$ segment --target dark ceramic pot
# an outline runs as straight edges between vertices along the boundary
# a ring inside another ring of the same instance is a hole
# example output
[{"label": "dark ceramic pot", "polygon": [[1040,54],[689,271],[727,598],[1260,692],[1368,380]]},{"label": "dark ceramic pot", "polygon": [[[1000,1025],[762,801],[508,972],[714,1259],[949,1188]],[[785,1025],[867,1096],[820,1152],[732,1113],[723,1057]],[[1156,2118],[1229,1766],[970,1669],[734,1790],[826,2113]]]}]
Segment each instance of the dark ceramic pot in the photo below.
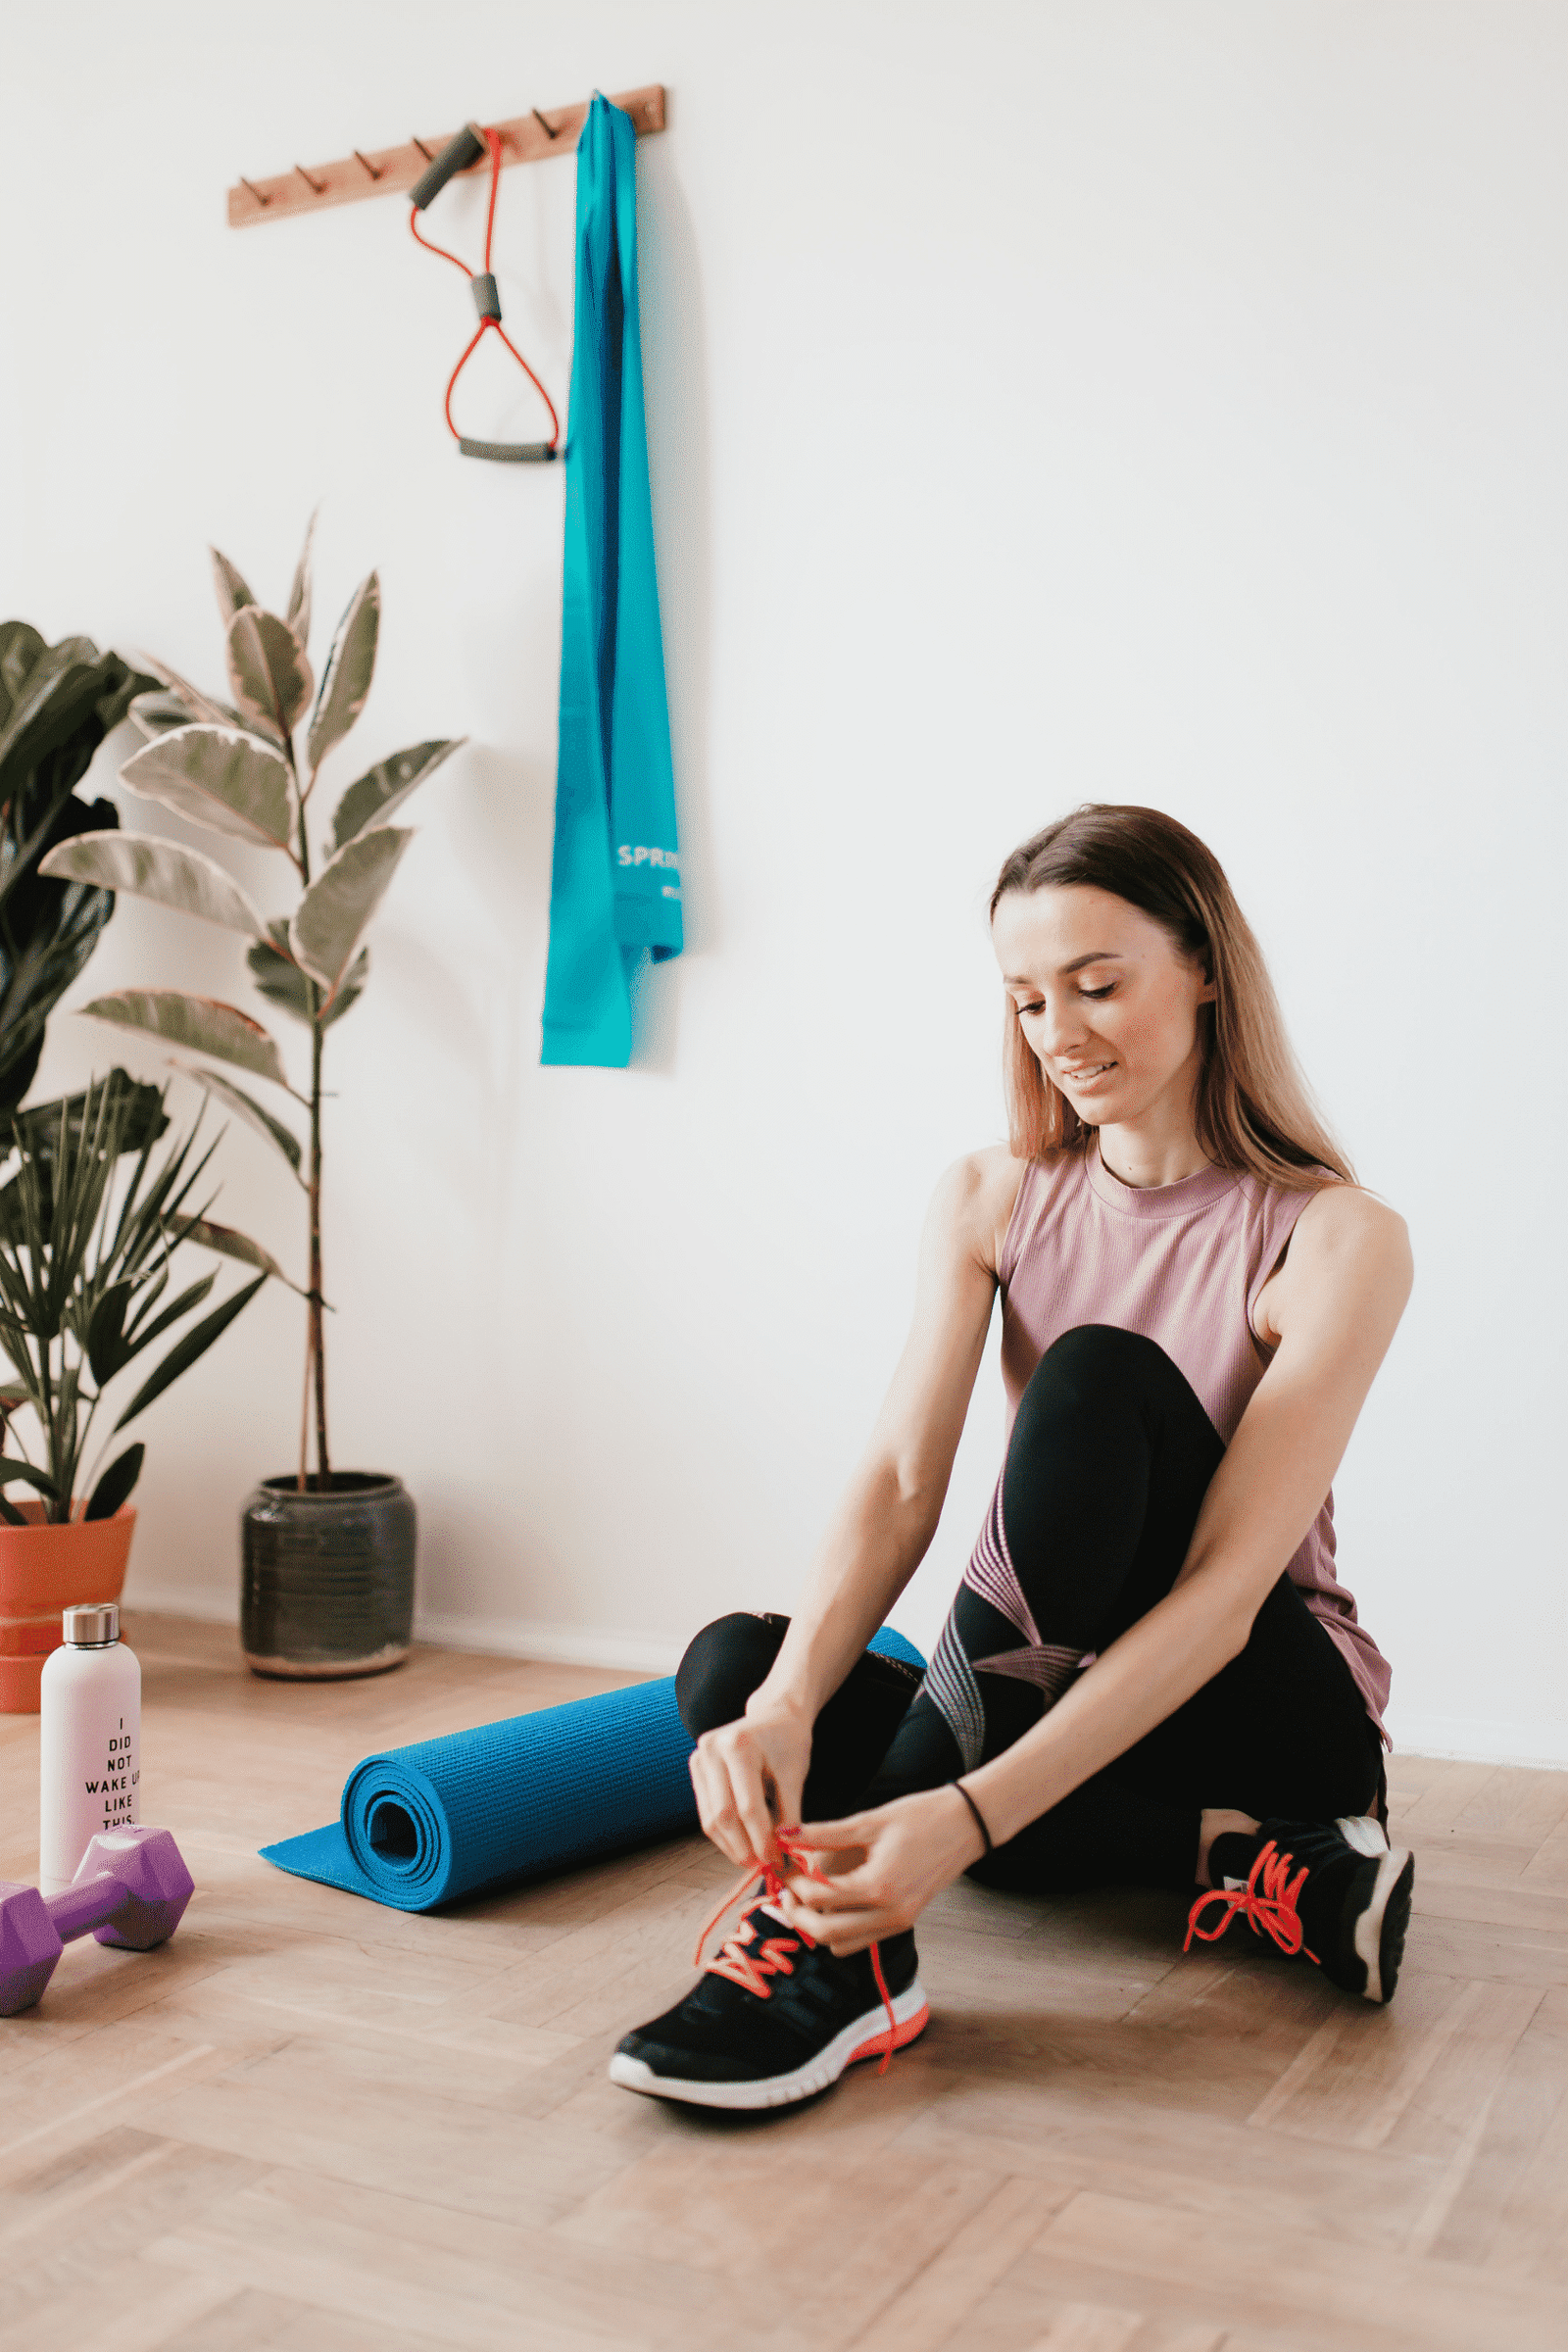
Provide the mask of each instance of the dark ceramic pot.
[{"label": "dark ceramic pot", "polygon": [[416,1524],[415,1503],[397,1478],[382,1474],[332,1472],[324,1490],[314,1475],[301,1493],[295,1475],[268,1478],[257,1487],[242,1515],[242,1644],[248,1665],[259,1675],[290,1679],[339,1679],[380,1673],[400,1663],[409,1651],[413,1619]]}]

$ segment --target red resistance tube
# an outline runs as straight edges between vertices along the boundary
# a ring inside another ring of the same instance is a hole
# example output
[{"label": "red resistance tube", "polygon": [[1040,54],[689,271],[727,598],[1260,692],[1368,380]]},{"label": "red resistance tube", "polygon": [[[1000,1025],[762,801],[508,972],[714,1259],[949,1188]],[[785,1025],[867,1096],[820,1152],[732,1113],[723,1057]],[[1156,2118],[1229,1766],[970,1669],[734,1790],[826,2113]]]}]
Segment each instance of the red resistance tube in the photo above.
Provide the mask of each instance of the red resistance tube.
[{"label": "red resistance tube", "polygon": [[[544,384],[502,327],[500,305],[491,266],[494,225],[502,162],[502,139],[496,129],[484,128],[480,131],[490,158],[490,189],[485,231],[483,272],[474,274],[460,258],[419,234],[417,207],[411,209],[411,231],[418,245],[453,264],[468,279],[479,313],[479,325],[455,367],[447,387],[444,406],[447,424],[465,454],[505,457],[533,456],[551,460],[559,455],[560,419]],[[550,414],[552,431],[547,444],[525,446],[480,443],[465,439],[452,417],[452,399],[459,377],[483,336],[493,329],[534,386]]]}]

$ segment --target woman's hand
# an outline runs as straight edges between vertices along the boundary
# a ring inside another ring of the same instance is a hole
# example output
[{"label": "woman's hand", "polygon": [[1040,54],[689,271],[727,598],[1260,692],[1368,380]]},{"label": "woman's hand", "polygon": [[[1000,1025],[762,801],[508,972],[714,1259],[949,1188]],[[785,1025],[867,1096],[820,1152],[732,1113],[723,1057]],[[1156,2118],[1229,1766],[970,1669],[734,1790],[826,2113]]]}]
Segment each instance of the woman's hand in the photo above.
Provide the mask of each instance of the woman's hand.
[{"label": "woman's hand", "polygon": [[982,1854],[985,1845],[967,1805],[955,1788],[949,1787],[905,1796],[889,1804],[828,1824],[804,1825],[790,1841],[809,1850],[809,1861],[831,1879],[825,1887],[796,1871],[785,1872],[785,1893],[779,1906],[791,1924],[842,1958],[911,1926],[930,1899]]},{"label": "woman's hand", "polygon": [[774,1842],[774,1828],[798,1819],[811,1746],[811,1722],[803,1712],[785,1702],[766,1702],[757,1711],[702,1736],[689,1763],[703,1830],[728,1858],[743,1868],[754,1858],[781,1871],[786,1865]]}]

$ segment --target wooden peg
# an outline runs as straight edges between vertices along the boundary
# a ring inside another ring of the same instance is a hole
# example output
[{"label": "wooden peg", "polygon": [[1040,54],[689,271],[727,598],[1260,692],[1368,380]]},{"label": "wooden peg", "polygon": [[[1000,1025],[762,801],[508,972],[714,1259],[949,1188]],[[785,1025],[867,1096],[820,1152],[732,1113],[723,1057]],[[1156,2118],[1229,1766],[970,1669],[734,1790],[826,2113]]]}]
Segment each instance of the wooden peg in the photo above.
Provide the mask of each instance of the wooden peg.
[{"label": "wooden peg", "polygon": [[[384,150],[350,149],[345,157],[309,168],[299,165],[259,184],[242,177],[226,197],[229,225],[237,227],[376,196],[408,192],[447,141],[445,136],[432,144],[416,136]],[[586,102],[546,111],[534,106],[524,115],[490,125],[502,138],[505,168],[572,152],[588,111]],[[660,84],[612,95],[610,102],[627,114],[639,138],[665,128],[665,91]],[[487,155],[459,176],[483,173],[490,168]]]}]

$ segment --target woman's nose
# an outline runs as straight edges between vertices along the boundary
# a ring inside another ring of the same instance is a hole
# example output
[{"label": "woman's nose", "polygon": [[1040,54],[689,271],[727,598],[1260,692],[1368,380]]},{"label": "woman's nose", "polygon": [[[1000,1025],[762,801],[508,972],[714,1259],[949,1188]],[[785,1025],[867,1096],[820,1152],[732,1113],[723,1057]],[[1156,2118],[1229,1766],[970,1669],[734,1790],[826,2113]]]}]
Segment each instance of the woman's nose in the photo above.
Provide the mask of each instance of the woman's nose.
[{"label": "woman's nose", "polygon": [[1039,1043],[1048,1054],[1057,1055],[1081,1040],[1084,1034],[1084,1025],[1072,1006],[1054,1004],[1048,999],[1040,1016]]}]

